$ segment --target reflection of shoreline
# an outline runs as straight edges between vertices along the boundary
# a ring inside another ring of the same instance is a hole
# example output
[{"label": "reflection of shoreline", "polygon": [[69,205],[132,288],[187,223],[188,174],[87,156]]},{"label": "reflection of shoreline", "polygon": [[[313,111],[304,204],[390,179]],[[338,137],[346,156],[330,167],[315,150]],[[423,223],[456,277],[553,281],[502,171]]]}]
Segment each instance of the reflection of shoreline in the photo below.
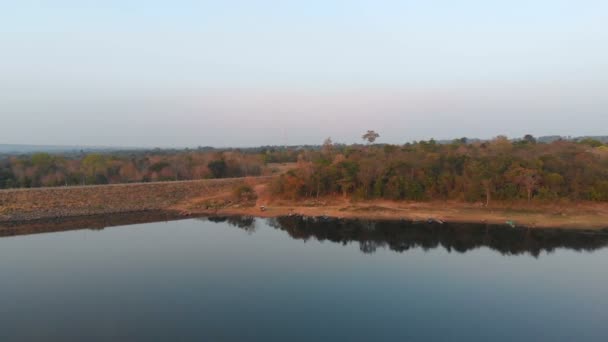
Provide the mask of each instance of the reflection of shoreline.
[{"label": "reflection of shoreline", "polygon": [[107,227],[147,223],[185,219],[189,218],[170,211],[139,211],[141,212],[122,213],[107,215],[95,215],[75,217],[70,217],[54,219],[44,219],[19,222],[0,222],[0,237],[4,237],[45,233],[85,229],[100,230]]},{"label": "reflection of shoreline", "polygon": [[593,251],[608,246],[608,231],[588,230],[545,229],[541,228],[532,229],[516,228],[496,225],[451,223],[445,224],[412,223],[411,221],[384,221],[320,219],[301,217],[282,217],[268,220],[269,224],[278,229],[286,231],[292,238],[305,240],[313,238],[322,241],[330,241],[343,244],[354,242],[358,242],[363,253],[372,253],[378,248],[386,248],[398,252],[403,252],[414,248],[431,249],[442,247],[449,251],[462,253],[482,247],[487,247],[504,255],[516,255],[526,253],[537,257],[541,252],[550,252],[558,248],[564,248],[580,251]]},{"label": "reflection of shoreline", "polygon": [[[542,251],[549,253],[559,248],[563,248],[578,251],[594,251],[608,246],[608,230],[547,228],[512,228],[508,226],[498,225],[451,223],[442,224],[434,223],[415,223],[410,221],[339,219],[321,217],[286,216],[274,218],[267,218],[267,223],[274,228],[287,232],[292,239],[305,240],[314,239],[320,241],[329,241],[344,245],[350,243],[358,242],[362,253],[373,253],[379,248],[386,248],[400,253],[417,248],[428,250],[442,247],[449,252],[465,253],[485,246],[504,255],[528,254],[538,257]],[[245,217],[226,216],[200,219],[218,222],[224,222],[251,232],[255,232],[255,219],[249,216]]]},{"label": "reflection of shoreline", "polygon": [[[485,246],[504,255],[515,255],[527,253],[534,256],[560,248],[564,248],[579,251],[594,251],[608,246],[608,230],[596,230],[536,228],[532,229],[518,228],[496,225],[450,223],[443,224],[431,223],[414,223],[410,221],[378,220],[341,219],[295,216],[266,218],[267,224],[276,229],[286,231],[291,238],[301,240],[315,239],[319,241],[329,241],[341,244],[358,243],[362,253],[373,253],[379,248],[387,248],[393,251],[402,252],[416,248],[429,249],[444,248],[448,251],[463,253]],[[156,211],[66,218],[61,219],[30,221],[18,223],[0,223],[0,237],[89,229],[99,230],[107,227],[177,220],[192,218],[181,216],[174,212]],[[211,216],[197,218],[204,221],[223,222],[254,234],[258,219],[252,216]]]},{"label": "reflection of shoreline", "polygon": [[[495,202],[491,208],[482,207],[478,204],[452,201],[404,202],[362,200],[362,201],[348,201],[343,198],[328,197],[315,200],[282,200],[270,198],[262,210],[257,206],[228,206],[221,208],[211,208],[201,205],[200,201],[182,203],[171,208],[175,210],[197,215],[275,217],[288,216],[292,215],[314,217],[322,216],[339,219],[382,220],[407,220],[418,221],[432,219],[453,223],[476,223],[501,225],[510,222],[518,226],[533,228],[594,229],[599,230],[608,229],[608,203],[593,203],[589,202],[571,203],[505,203]],[[267,202],[259,199],[259,203]]]}]

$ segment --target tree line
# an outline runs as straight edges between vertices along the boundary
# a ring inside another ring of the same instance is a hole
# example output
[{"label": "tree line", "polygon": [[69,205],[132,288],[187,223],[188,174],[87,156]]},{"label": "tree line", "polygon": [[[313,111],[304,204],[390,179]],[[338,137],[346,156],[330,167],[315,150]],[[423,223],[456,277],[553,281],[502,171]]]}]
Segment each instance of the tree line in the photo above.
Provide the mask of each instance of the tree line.
[{"label": "tree line", "polygon": [[479,202],[488,205],[494,200],[504,201],[517,200],[538,200],[547,201],[563,199],[576,200],[608,201],[608,146],[591,139],[579,141],[555,141],[551,143],[539,143],[530,134],[522,139],[513,140],[500,136],[490,141],[469,143],[466,138],[456,140],[448,144],[440,144],[433,140],[396,145],[375,145],[371,144],[379,135],[370,130],[362,138],[368,141],[369,145],[336,146],[329,138],[318,151],[309,150],[301,152],[298,157],[298,167],[279,177],[272,185],[272,190],[276,195],[292,199],[307,198],[339,194],[357,199],[424,200],[453,200]]},{"label": "tree line", "polygon": [[120,153],[94,153],[79,155],[57,155],[46,153],[37,153],[29,155],[11,156],[0,159],[0,188],[8,188],[82,185],[181,180],[253,176],[258,176],[264,171],[264,155],[260,154],[242,153],[237,151],[213,152],[186,151],[167,153],[163,151],[148,151],[128,154]]}]

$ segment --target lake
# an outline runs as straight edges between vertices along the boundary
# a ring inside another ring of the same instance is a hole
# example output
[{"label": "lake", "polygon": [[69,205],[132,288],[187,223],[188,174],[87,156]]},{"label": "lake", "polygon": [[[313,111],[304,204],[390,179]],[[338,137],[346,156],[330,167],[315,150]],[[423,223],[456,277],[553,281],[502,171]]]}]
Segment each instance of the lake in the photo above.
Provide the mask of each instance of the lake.
[{"label": "lake", "polygon": [[0,341],[130,340],[265,341],[306,341],[329,340],[352,341],[406,340],[495,341],[604,341],[608,339],[608,231],[533,230],[481,225],[354,221],[290,217],[266,219],[244,217],[222,218],[197,218],[150,222],[131,215],[131,219],[107,218],[42,223],[6,231],[0,241]]}]

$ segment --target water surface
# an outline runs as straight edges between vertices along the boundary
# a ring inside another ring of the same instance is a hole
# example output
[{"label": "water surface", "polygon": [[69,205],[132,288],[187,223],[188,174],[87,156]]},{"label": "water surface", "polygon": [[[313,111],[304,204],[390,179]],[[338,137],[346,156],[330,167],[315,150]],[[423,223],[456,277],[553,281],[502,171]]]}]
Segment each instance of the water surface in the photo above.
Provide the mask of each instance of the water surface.
[{"label": "water surface", "polygon": [[144,340],[281,341],[342,340],[346,341],[415,340],[511,341],[516,340],[605,341],[608,337],[608,236],[607,232],[514,229],[479,225],[435,225],[394,222],[331,221],[292,217],[276,219],[232,218],[194,219],[133,224],[100,229],[106,223],[44,223],[30,229],[14,228],[9,235],[49,230],[54,232],[0,238],[0,340]]}]

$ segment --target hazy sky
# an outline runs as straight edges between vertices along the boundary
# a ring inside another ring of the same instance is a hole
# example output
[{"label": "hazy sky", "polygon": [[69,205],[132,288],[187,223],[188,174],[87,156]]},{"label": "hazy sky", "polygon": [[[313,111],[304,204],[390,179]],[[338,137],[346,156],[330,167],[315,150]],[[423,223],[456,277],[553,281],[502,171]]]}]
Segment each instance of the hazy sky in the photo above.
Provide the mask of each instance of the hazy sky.
[{"label": "hazy sky", "polygon": [[266,144],[320,143],[327,135],[340,142],[357,142],[366,129],[376,129],[381,135],[380,142],[402,143],[406,141],[433,138],[520,136],[525,134],[596,135],[608,133],[608,1],[511,0],[341,1],[322,0],[129,1],[0,0],[0,143],[150,146],[248,146]]}]

